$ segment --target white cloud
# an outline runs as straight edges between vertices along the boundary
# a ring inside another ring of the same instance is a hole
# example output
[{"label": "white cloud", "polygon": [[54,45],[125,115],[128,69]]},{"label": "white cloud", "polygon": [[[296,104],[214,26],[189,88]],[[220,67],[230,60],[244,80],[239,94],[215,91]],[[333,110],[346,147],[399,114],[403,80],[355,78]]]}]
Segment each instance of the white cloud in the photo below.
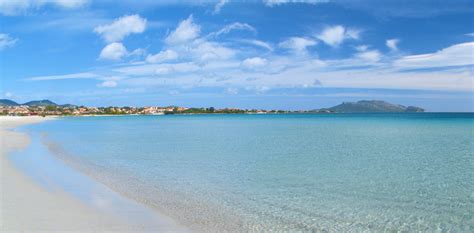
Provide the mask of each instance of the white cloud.
[{"label": "white cloud", "polygon": [[[468,72],[464,71],[455,73],[451,72],[430,72],[422,73],[418,72],[414,73],[402,73],[391,70],[365,69],[357,72],[339,71],[318,74],[318,79],[323,83],[325,87],[337,87],[360,88],[380,88],[422,90],[440,90],[463,91],[472,91],[472,77]],[[308,74],[305,74],[307,79]]]},{"label": "white cloud", "polygon": [[328,0],[263,0],[266,6],[272,7],[275,6],[290,3],[301,3],[312,4],[325,3],[330,1]]},{"label": "white cloud", "polygon": [[[257,73],[251,79],[242,77],[249,77],[249,71],[243,68],[243,63],[232,64],[232,62],[214,62],[201,66],[192,62],[165,64],[127,65],[110,71],[121,77],[128,77],[119,83],[126,88],[158,86],[168,88],[201,87],[246,88],[258,92],[274,88],[293,88],[317,86],[321,84],[325,87],[344,88],[379,88],[402,89],[465,91],[472,91],[472,73],[469,68],[463,67],[455,70],[451,69],[432,72],[400,72],[396,69],[391,68],[389,64],[383,64],[363,69],[345,69],[354,64],[352,60],[344,60],[322,61],[313,59],[293,60],[282,57],[270,58],[259,57],[260,59],[250,59],[245,63],[252,64],[258,64],[259,70],[266,71]],[[291,66],[276,72],[267,72],[267,68],[280,67],[284,65]],[[220,77],[226,77],[225,82],[215,81]],[[332,67],[347,67],[338,70]],[[111,81],[109,78],[102,81]],[[361,62],[355,66],[366,63]],[[155,78],[158,74],[161,78]],[[267,60],[267,65],[263,60]],[[282,59],[281,63],[278,59]]]},{"label": "white cloud", "polygon": [[160,66],[162,67],[157,67],[155,70],[155,75],[166,75],[170,73],[174,70],[172,66]]},{"label": "white cloud", "polygon": [[88,0],[0,0],[0,13],[6,15],[16,15],[25,13],[29,10],[39,8],[49,4],[50,5],[66,9],[72,9],[84,6],[90,1]]},{"label": "white cloud", "polygon": [[144,56],[146,54],[146,50],[141,48],[137,48],[139,49],[136,49],[129,53],[128,56],[139,56],[137,57]]},{"label": "white cloud", "polygon": [[58,30],[65,31],[90,31],[94,29],[97,25],[109,23],[110,19],[106,18],[94,11],[78,11],[76,12],[68,12],[67,17],[41,17],[36,20],[18,24],[18,26],[25,30],[30,31]]},{"label": "white cloud", "polygon": [[10,98],[14,95],[10,92],[5,92],[5,96],[6,98]]},{"label": "white cloud", "polygon": [[398,46],[397,48],[399,41],[399,39],[388,39],[390,40],[386,40],[386,46],[392,51],[398,51]]},{"label": "white cloud", "polygon": [[104,87],[109,88],[116,87],[118,85],[116,81],[110,80],[106,81],[105,81],[97,85],[99,87]]},{"label": "white cloud", "polygon": [[177,28],[169,34],[165,40],[166,43],[171,44],[179,44],[183,43],[188,42],[198,37],[200,33],[200,26],[194,23],[193,20],[193,16],[191,15],[185,20],[181,21]]},{"label": "white cloud", "polygon": [[280,47],[293,50],[294,52],[298,54],[302,54],[306,53],[306,48],[317,44],[317,41],[315,41],[311,39],[300,37],[292,37],[284,41],[279,44]]},{"label": "white cloud", "polygon": [[241,39],[237,41],[253,45],[263,48],[264,48],[270,51],[273,51],[273,47],[268,43],[263,41],[257,40]]},{"label": "white cloud", "polygon": [[33,5],[32,3],[36,1],[20,1],[4,0],[0,0],[0,12],[5,15],[16,15],[21,13],[25,11]]},{"label": "white cloud", "polygon": [[223,6],[229,2],[229,0],[220,0],[214,7],[213,15],[214,14],[216,14],[220,13],[221,10]]},{"label": "white cloud", "polygon": [[367,51],[369,47],[368,45],[359,45],[361,46],[356,46],[355,49],[360,52]]},{"label": "white cloud", "polygon": [[356,54],[356,57],[360,59],[362,59],[369,62],[376,62],[380,61],[381,57],[382,57],[381,53],[377,50],[365,50]]},{"label": "white cloud", "polygon": [[337,26],[333,26],[325,28],[320,34],[316,35],[316,37],[325,43],[333,47],[336,47],[340,45],[344,41],[348,39],[359,39],[359,37],[360,31],[352,29],[348,29],[343,26],[339,25],[335,25]]},{"label": "white cloud", "polygon": [[101,52],[99,57],[100,59],[113,60],[120,60],[120,59],[128,54],[127,50],[123,45],[122,43],[115,42],[110,44],[109,44],[103,48]]},{"label": "white cloud", "polygon": [[[219,42],[210,40],[216,33],[212,33],[204,37],[200,37],[200,26],[193,22],[193,18],[191,14],[186,20],[181,21],[175,30],[171,32],[165,40],[165,46],[164,50],[171,50],[178,54],[172,53],[161,54],[157,57],[157,62],[166,56],[170,60],[172,58],[177,59],[177,54],[179,55],[180,61],[192,61],[198,64],[203,65],[208,62],[212,61],[214,62],[218,60],[223,61],[233,58],[239,50],[230,48]],[[219,31],[219,33],[226,33],[231,30],[238,29],[254,29],[246,24],[234,23]],[[153,62],[153,57],[149,56],[149,62]]]},{"label": "white cloud", "polygon": [[233,88],[229,87],[230,88],[226,88],[225,92],[228,94],[233,95],[239,94],[237,93],[239,92],[237,88]]},{"label": "white cloud", "polygon": [[178,53],[172,50],[168,49],[169,50],[162,51],[154,55],[149,55],[146,57],[146,61],[149,63],[156,63],[165,61],[174,60],[178,58]]},{"label": "white cloud", "polygon": [[203,40],[205,41],[196,41],[195,43],[195,47],[191,48],[190,49],[191,54],[190,54],[193,58],[197,59],[198,62],[203,62],[213,60],[224,60],[229,59],[235,56],[236,52],[236,51],[230,48],[228,48],[216,42],[212,42]]},{"label": "white cloud", "polygon": [[[380,61],[382,57],[382,54],[377,50],[369,50],[369,46],[367,45],[361,45],[354,47],[358,52],[355,54],[355,58],[362,60],[365,62],[370,62],[374,63]],[[360,63],[360,61],[353,61],[353,64]]]},{"label": "white cloud", "polygon": [[247,30],[252,32],[255,33],[257,32],[256,29],[248,24],[244,23],[237,22],[230,24],[225,26],[225,27],[218,31],[214,33],[212,33],[208,36],[218,36],[224,34],[226,34],[233,30]]},{"label": "white cloud", "polygon": [[[187,62],[151,64],[127,64],[123,66],[113,68],[110,72],[122,77],[128,77],[119,83],[126,88],[135,87],[144,87],[157,86],[169,88],[198,87],[246,88],[259,92],[272,88],[291,88],[312,87],[320,85],[337,88],[379,88],[433,90],[466,91],[472,91],[472,74],[471,67],[460,67],[455,69],[431,71],[405,71],[401,72],[395,67],[381,59],[380,61],[372,63],[366,61],[377,60],[378,55],[374,55],[373,50],[368,49],[359,53],[368,53],[360,57],[356,56],[351,59],[334,60],[304,59],[295,59],[275,56],[267,57],[259,56],[251,57],[241,62],[232,62],[235,60],[218,60],[200,65],[193,61]],[[109,79],[95,78],[104,81],[118,81]],[[372,65],[363,69],[357,68],[368,64]],[[255,76],[249,77],[249,72],[255,72]],[[225,82],[219,82],[219,78],[225,78]]]},{"label": "white cloud", "polygon": [[345,39],[354,39],[356,40],[360,38],[360,32],[361,32],[360,30],[352,29],[346,29],[345,34]]},{"label": "white cloud", "polygon": [[44,76],[40,76],[28,78],[28,80],[35,81],[53,80],[57,80],[76,79],[85,79],[98,78],[101,76],[94,73],[87,72],[83,72],[81,73],[77,73],[62,75]]},{"label": "white cloud", "polygon": [[257,93],[262,94],[272,89],[270,87],[266,86],[262,85],[264,86],[258,86],[254,88],[247,88],[247,90],[252,90],[252,89],[256,91]]},{"label": "white cloud", "polygon": [[243,68],[252,70],[257,69],[263,67],[268,64],[267,60],[264,58],[258,57],[254,57],[252,58],[248,58],[243,61],[241,65],[242,65]]},{"label": "white cloud", "polygon": [[7,34],[0,33],[0,50],[1,50],[5,48],[13,46],[17,41],[18,39],[13,38],[11,37]]},{"label": "white cloud", "polygon": [[474,65],[474,42],[468,42],[466,43],[456,44],[433,53],[426,54],[414,55],[406,56],[394,61],[393,65],[398,68],[406,68],[410,69],[425,68],[431,68],[453,66]]},{"label": "white cloud", "polygon": [[[355,46],[353,56],[335,60],[321,60],[309,54],[307,56],[281,55],[262,50],[258,50],[239,44],[229,47],[223,42],[214,40],[216,37],[200,36],[200,26],[194,23],[191,16],[187,19],[182,21],[168,37],[161,52],[147,56],[146,61],[116,65],[99,69],[101,73],[111,73],[124,79],[106,79],[93,73],[74,74],[58,76],[35,77],[35,80],[45,80],[77,78],[91,78],[100,80],[100,86],[113,86],[109,81],[117,82],[125,88],[147,88],[152,85],[171,89],[176,88],[212,87],[233,88],[240,91],[246,88],[259,92],[275,88],[296,88],[321,86],[343,88],[382,88],[469,91],[472,89],[472,67],[458,67],[434,72],[429,70],[414,71],[400,70],[408,68],[424,68],[427,64],[436,67],[455,65],[473,64],[473,42],[451,46],[436,53],[401,57],[388,56],[384,57],[381,52],[366,45]],[[293,37],[280,43],[279,47],[292,50],[298,54],[305,54],[309,46],[315,46],[319,41],[315,38]],[[108,45],[116,44],[104,57],[115,60],[131,55],[121,43],[116,42]],[[329,41],[336,46],[345,40],[358,38],[358,32],[341,27],[343,32],[336,35],[344,39],[335,39],[328,34]],[[233,39],[236,41],[261,47],[272,51],[272,46],[266,42],[255,40]]]},{"label": "white cloud", "polygon": [[90,1],[88,0],[49,0],[49,2],[54,3],[64,8],[69,8],[69,9],[81,7],[85,5]]},{"label": "white cloud", "polygon": [[474,31],[473,33],[468,33],[464,35],[469,36],[474,37]]},{"label": "white cloud", "polygon": [[94,31],[99,34],[103,37],[105,41],[109,42],[118,42],[123,40],[127,36],[133,33],[141,33],[145,31],[147,23],[146,19],[142,18],[138,15],[131,15],[125,16],[119,18],[115,20],[111,24],[101,25],[95,28]]},{"label": "white cloud", "polygon": [[183,63],[167,64],[153,64],[139,65],[127,66],[119,68],[112,70],[115,72],[121,73],[126,76],[151,76],[157,74],[163,74],[168,72],[165,70],[172,71],[176,74],[190,73],[194,73],[200,70],[201,67],[191,62],[181,62]]}]

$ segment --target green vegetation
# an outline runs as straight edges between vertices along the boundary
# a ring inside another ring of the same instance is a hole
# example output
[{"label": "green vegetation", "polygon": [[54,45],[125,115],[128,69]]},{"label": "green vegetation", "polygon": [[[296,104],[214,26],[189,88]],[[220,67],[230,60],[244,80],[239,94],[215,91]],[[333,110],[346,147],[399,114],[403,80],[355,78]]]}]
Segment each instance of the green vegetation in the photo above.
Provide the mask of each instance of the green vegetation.
[{"label": "green vegetation", "polygon": [[417,107],[411,106],[405,107],[407,106],[392,104],[384,101],[376,100],[363,100],[356,102],[345,102],[339,105],[326,109],[320,109],[325,110],[330,112],[347,113],[353,113],[382,112],[424,112],[424,109]]},{"label": "green vegetation", "polygon": [[58,107],[54,105],[49,105],[45,107],[45,111],[54,111],[58,110]]},{"label": "green vegetation", "polygon": [[159,107],[128,107],[130,106],[118,107],[113,106],[105,107],[94,107],[78,106],[69,104],[63,105],[58,105],[51,101],[47,100],[31,101],[21,105],[11,100],[3,99],[0,102],[0,115],[38,115],[42,116],[51,115],[115,115],[138,114],[148,115],[149,114],[274,114],[297,113],[330,113],[383,112],[423,112],[424,109],[413,106],[406,107],[402,105],[398,105],[376,100],[372,101],[363,100],[356,102],[345,102],[339,105],[329,108],[306,111],[263,110],[259,109],[247,109],[229,108],[217,109],[213,107],[203,108],[188,108],[175,106]]}]

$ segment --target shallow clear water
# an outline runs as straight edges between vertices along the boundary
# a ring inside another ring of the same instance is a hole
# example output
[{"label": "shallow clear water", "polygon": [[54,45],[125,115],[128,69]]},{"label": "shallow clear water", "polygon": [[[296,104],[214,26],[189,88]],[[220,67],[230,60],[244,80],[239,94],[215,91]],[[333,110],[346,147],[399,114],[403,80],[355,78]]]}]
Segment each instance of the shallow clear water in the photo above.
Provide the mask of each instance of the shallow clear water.
[{"label": "shallow clear water", "polygon": [[48,191],[56,192],[57,190],[61,190],[80,200],[85,204],[92,207],[102,213],[109,215],[126,224],[121,227],[131,227],[129,228],[117,230],[147,232],[189,232],[187,229],[179,225],[172,219],[153,210],[121,196],[104,185],[97,182],[90,177],[76,171],[63,163],[48,152],[48,148],[41,142],[41,137],[35,133],[30,135],[30,142],[27,149],[11,153],[9,157],[14,166],[21,170]]},{"label": "shallow clear water", "polygon": [[157,116],[83,117],[62,118],[27,127],[31,130],[45,133],[44,141],[55,154],[123,194],[160,210],[193,229],[204,231],[221,229],[238,231],[247,230],[327,230],[332,231],[351,230],[464,231],[474,231],[474,162],[474,114],[448,114],[426,113],[422,114],[341,114],[319,115],[191,115]]}]

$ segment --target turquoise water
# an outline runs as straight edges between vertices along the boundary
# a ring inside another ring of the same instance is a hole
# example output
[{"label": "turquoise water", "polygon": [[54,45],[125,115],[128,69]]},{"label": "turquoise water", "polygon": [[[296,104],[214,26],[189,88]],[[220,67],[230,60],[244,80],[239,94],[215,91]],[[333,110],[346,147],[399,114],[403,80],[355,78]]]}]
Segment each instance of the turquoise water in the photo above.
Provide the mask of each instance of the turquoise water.
[{"label": "turquoise water", "polygon": [[85,117],[64,118],[26,127],[27,129],[44,134],[43,141],[56,156],[126,196],[153,207],[192,229],[200,231],[228,230],[232,231],[269,230],[310,231],[314,230],[341,231],[445,231],[474,232],[474,162],[474,114],[451,114],[425,113],[421,114],[341,114],[319,115],[208,115]]},{"label": "turquoise water", "polygon": [[172,219],[155,211],[147,206],[142,205],[124,197],[88,176],[76,171],[53,156],[49,152],[47,147],[43,144],[39,135],[31,134],[29,146],[25,150],[15,151],[9,155],[9,158],[17,168],[21,170],[48,191],[53,192],[60,190],[64,191],[73,197],[92,207],[100,213],[104,213],[123,223],[122,227],[130,227],[125,229],[122,229],[111,226],[109,230],[119,230],[141,232],[189,232],[187,229],[178,224]]}]

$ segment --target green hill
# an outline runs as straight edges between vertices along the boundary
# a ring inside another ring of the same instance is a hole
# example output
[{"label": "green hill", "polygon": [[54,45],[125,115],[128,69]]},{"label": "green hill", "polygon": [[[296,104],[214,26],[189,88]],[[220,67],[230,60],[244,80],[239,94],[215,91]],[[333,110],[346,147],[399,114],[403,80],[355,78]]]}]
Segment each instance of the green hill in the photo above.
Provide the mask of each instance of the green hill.
[{"label": "green hill", "polygon": [[14,101],[7,99],[0,99],[0,106],[18,106],[19,104]]},{"label": "green hill", "polygon": [[356,102],[343,102],[342,104],[329,108],[321,110],[328,110],[332,112],[347,113],[362,113],[375,112],[373,113],[380,112],[424,112],[424,109],[420,108],[421,107],[409,106],[407,107],[402,105],[392,104],[384,101],[376,100],[363,100]]},{"label": "green hill", "polygon": [[57,104],[49,100],[36,100],[34,101],[30,101],[23,104],[23,105],[32,106],[58,106]]}]

